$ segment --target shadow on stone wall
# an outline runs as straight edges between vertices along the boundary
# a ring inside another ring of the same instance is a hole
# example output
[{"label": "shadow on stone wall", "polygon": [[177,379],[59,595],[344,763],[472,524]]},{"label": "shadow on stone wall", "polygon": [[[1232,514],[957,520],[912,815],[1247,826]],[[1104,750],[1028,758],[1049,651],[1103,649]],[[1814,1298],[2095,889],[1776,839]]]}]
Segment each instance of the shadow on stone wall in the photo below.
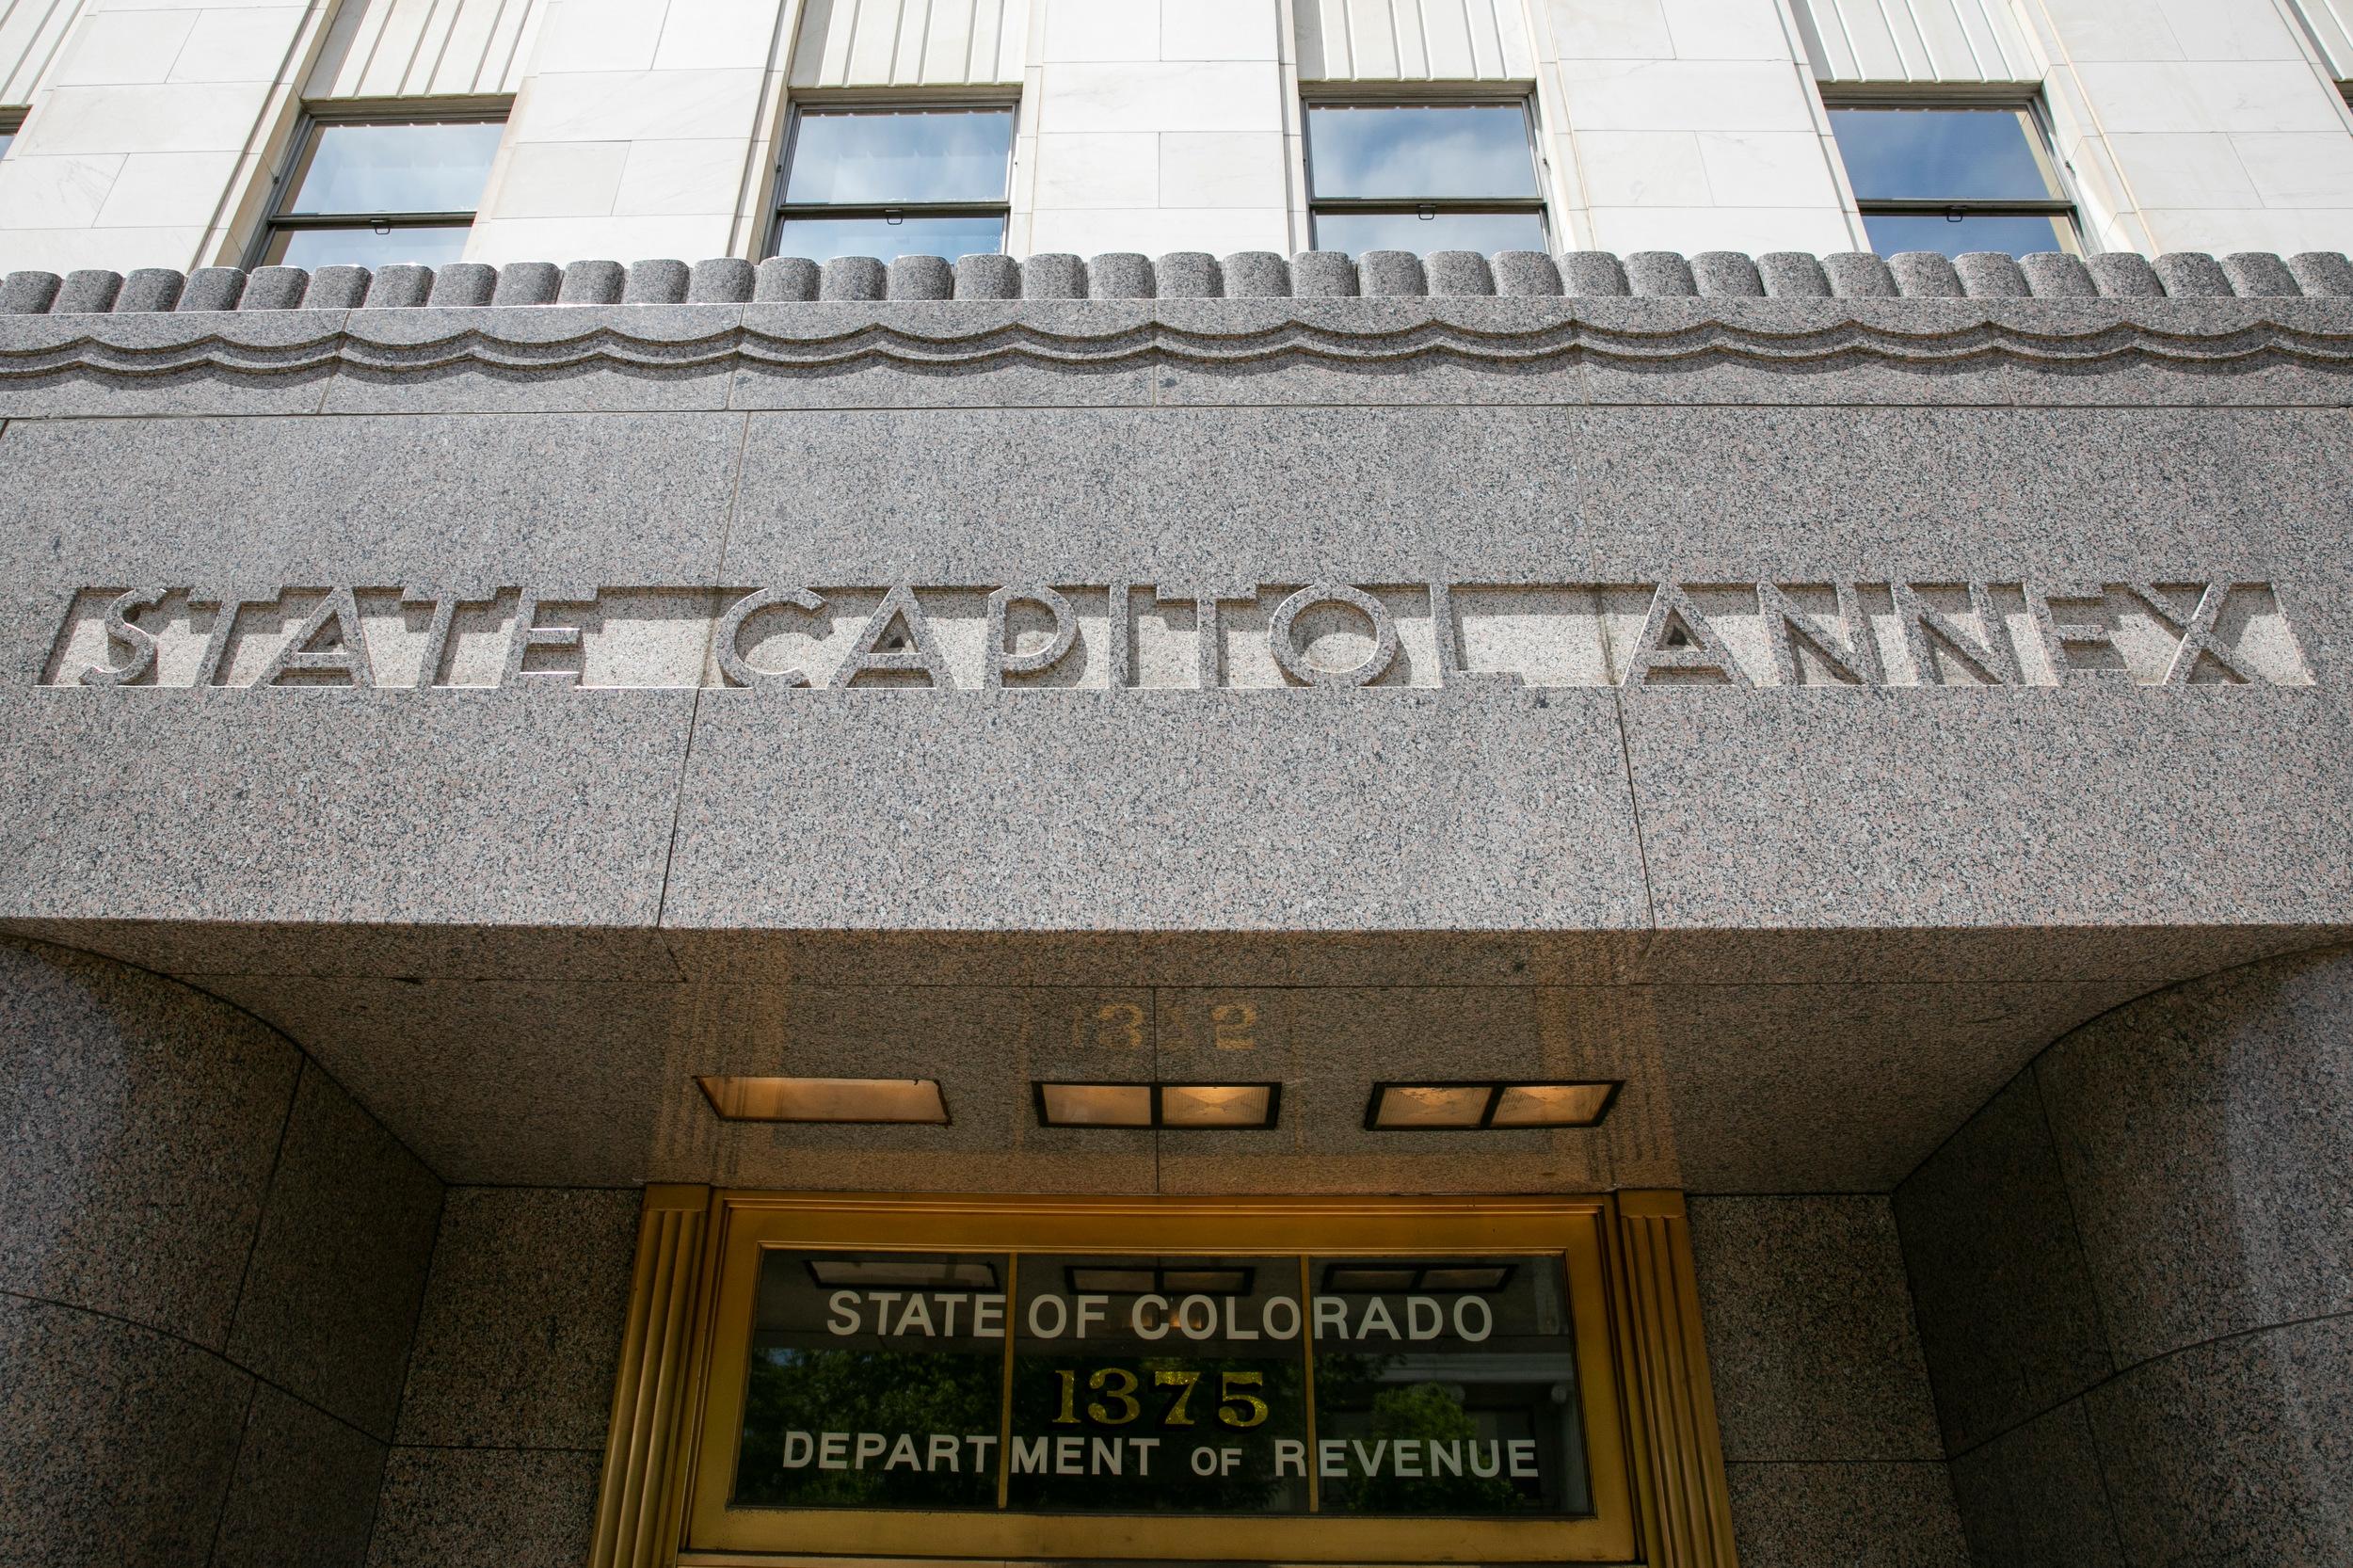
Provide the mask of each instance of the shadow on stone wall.
[{"label": "shadow on stone wall", "polygon": [[1976,1562],[2025,1568],[2134,1563],[2308,1564],[2353,1560],[2353,957],[2342,950],[2265,961],[2172,987],[2113,1011],[2056,1042],[1897,1190],[1894,1201],[1954,1487]]},{"label": "shadow on stone wall", "polygon": [[232,1007],[144,971],[56,948],[0,941],[0,1563],[356,1566],[365,1553],[443,1200],[441,1181],[285,1038]]}]

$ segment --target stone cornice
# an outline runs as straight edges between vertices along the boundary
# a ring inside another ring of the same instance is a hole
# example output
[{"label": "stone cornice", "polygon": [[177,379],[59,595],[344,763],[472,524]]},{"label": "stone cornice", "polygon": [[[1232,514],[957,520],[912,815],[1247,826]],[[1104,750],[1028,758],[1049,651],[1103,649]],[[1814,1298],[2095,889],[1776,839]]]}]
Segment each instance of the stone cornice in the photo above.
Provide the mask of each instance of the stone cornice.
[{"label": "stone cornice", "polygon": [[1064,300],[1472,297],[1873,299],[2353,298],[2353,263],[2341,253],[2174,253],[2150,260],[2130,252],[2096,256],[1971,254],[1953,262],[1932,252],[1835,255],[1640,252],[1503,253],[1370,251],[1356,260],[1338,252],[1243,252],[1219,259],[1206,253],[1067,255],[871,258],[677,261],[477,264],[366,267],[141,269],[132,273],[14,271],[0,285],[0,315],[565,305]]},{"label": "stone cornice", "polygon": [[1372,298],[804,302],[788,304],[183,312],[0,317],[0,384],[78,373],[132,383],[200,372],[262,378],[345,370],[399,376],[472,368],[526,375],[590,368],[714,374],[735,369],[833,370],[870,366],[973,370],[1010,364],[1082,369],[1148,362],[1211,366],[1293,363],[1375,366],[1440,361],[1505,368],[1582,360],[1633,365],[1721,362],[1795,367],[1859,361],[1959,367],[2009,363],[2084,367],[2131,361],[2206,366],[2283,361],[2329,371],[2353,364],[2353,298],[1865,298],[1426,296]]}]

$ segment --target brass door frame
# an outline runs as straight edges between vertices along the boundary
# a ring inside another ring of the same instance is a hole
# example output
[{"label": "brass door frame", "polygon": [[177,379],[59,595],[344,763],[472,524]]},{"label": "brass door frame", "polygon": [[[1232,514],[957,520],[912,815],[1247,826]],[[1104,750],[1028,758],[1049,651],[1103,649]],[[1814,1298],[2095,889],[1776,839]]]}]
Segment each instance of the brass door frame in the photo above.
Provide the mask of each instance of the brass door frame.
[{"label": "brass door frame", "polygon": [[[1394,1198],[1116,1198],[771,1192],[649,1187],[600,1504],[595,1568],[732,1568],[854,1557],[909,1560],[1092,1559],[1420,1563],[1545,1560],[1728,1568],[1733,1560],[1721,1456],[1697,1318],[1680,1194]],[[1421,1519],[1315,1513],[1248,1517],[728,1508],[749,1358],[749,1327],[761,1250],[802,1246],[874,1250],[1305,1256],[1553,1254],[1566,1261],[1594,1515],[1575,1519]]]}]

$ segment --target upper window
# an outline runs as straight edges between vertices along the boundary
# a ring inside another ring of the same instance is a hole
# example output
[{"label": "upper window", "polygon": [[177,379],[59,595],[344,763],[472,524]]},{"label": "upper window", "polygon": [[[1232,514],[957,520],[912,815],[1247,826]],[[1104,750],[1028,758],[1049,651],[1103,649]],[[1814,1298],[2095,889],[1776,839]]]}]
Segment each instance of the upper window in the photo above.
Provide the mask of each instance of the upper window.
[{"label": "upper window", "polygon": [[401,262],[435,265],[459,261],[504,126],[501,120],[331,121],[313,123],[282,184],[262,252],[262,263],[310,267],[349,264],[376,267]]},{"label": "upper window", "polygon": [[1310,103],[1305,109],[1314,248],[1357,254],[1376,248],[1422,252],[1455,249],[1481,252],[1547,249],[1528,108],[1522,104],[1345,104]]},{"label": "upper window", "polygon": [[885,109],[803,109],[796,116],[785,160],[772,253],[824,261],[844,256],[872,256],[886,261],[911,254],[947,257],[1002,251],[1015,110],[1002,104],[983,107]]},{"label": "upper window", "polygon": [[6,156],[20,127],[19,120],[13,116],[0,113],[0,157]]},{"label": "upper window", "polygon": [[1883,254],[1920,249],[1956,256],[1974,250],[2017,254],[2078,249],[2073,205],[2067,200],[2031,110],[2025,107],[1832,107],[1828,113],[1873,249]]}]

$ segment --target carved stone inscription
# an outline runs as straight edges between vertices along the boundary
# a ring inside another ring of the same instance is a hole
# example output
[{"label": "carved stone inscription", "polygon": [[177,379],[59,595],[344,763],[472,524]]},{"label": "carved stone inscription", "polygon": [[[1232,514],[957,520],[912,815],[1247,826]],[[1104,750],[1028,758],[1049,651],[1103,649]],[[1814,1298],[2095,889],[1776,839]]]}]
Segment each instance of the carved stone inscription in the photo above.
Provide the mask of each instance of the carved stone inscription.
[{"label": "carved stone inscription", "polygon": [[1545,584],[1155,584],[699,588],[459,584],[84,588],[72,596],[42,668],[41,683],[57,686],[342,688],[635,688],[1020,690],[1717,686],[2046,686],[2105,680],[2152,685],[2311,684],[2313,678],[2270,583],[2166,579],[2153,581]]}]

